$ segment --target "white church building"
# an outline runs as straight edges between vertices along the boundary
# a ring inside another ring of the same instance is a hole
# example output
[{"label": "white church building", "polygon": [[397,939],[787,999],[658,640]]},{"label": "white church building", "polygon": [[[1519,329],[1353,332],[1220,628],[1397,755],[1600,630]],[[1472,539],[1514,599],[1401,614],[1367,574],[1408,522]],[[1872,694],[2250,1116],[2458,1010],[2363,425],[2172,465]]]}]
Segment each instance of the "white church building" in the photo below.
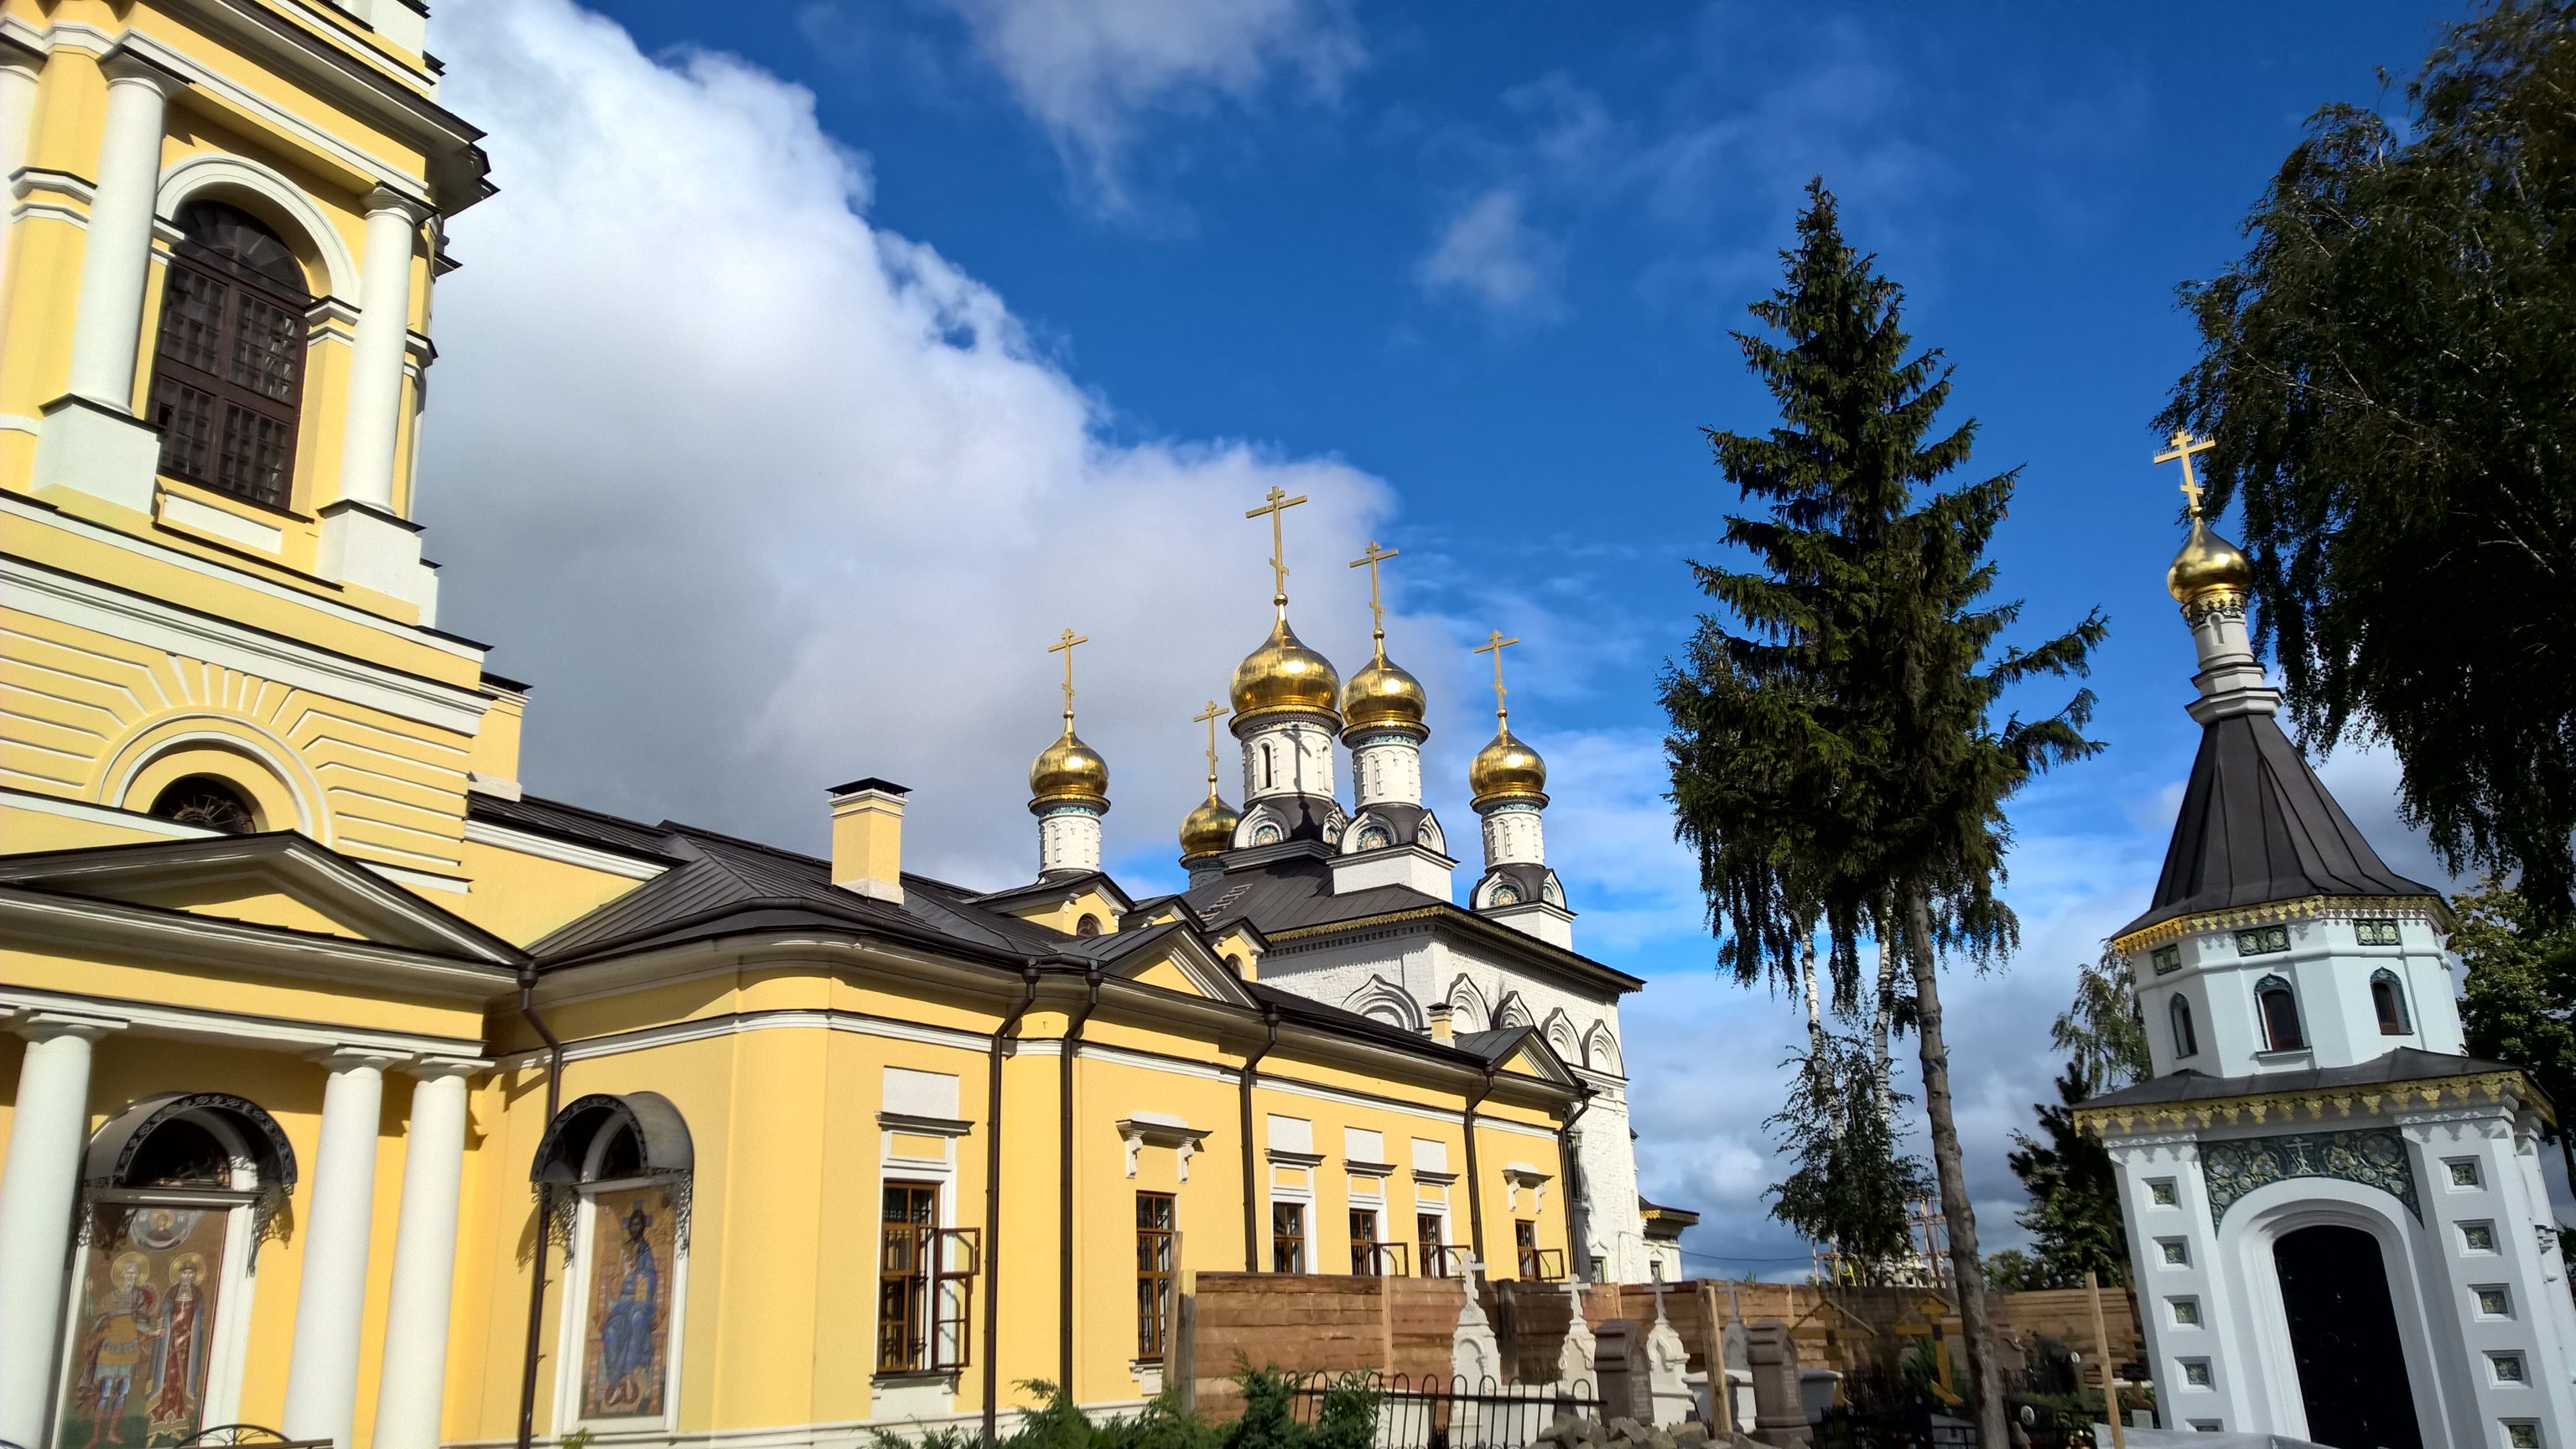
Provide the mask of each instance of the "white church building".
[{"label": "white church building", "polygon": [[2281,1434],[2348,1449],[2576,1446],[2576,1317],[2536,1140],[2556,1123],[2554,1106],[2516,1067],[2468,1057],[2442,941],[2451,919],[2439,893],[2388,869],[2284,734],[2245,628],[2248,561],[2198,519],[2167,580],[2195,636],[2200,666],[2191,714],[2205,729],[2151,907],[2112,939],[2133,970],[2155,1075],[2084,1104],[2078,1120],[2105,1140],[2116,1167],[2159,1415],[2166,1428]]}]

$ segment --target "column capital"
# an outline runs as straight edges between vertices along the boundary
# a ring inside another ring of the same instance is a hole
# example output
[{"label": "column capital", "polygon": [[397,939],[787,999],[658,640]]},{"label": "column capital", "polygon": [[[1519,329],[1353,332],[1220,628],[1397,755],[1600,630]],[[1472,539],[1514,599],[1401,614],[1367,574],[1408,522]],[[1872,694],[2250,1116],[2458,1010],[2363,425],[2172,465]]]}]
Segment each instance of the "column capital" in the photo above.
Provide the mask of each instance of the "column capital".
[{"label": "column capital", "polygon": [[435,205],[426,198],[413,195],[390,186],[378,185],[370,190],[361,200],[362,209],[370,218],[383,213],[404,214],[415,227],[437,213]]},{"label": "column capital", "polygon": [[46,61],[46,52],[39,46],[31,43],[5,30],[0,30],[0,69],[17,70],[32,74],[40,70]]},{"label": "column capital", "polygon": [[144,84],[155,88],[165,99],[190,89],[192,82],[162,62],[142,53],[133,46],[129,38],[108,51],[99,61],[99,68],[110,84]]},{"label": "column capital", "polygon": [[310,1059],[325,1066],[334,1074],[361,1069],[370,1069],[380,1073],[388,1068],[409,1063],[416,1060],[408,1054],[371,1047],[340,1045],[309,1053]]},{"label": "column capital", "polygon": [[463,1078],[492,1070],[495,1064],[490,1059],[429,1057],[425,1056],[397,1062],[397,1069],[423,1082],[448,1078]]},{"label": "column capital", "polygon": [[130,1023],[124,1018],[40,1009],[9,1013],[9,1029],[34,1043],[66,1036],[77,1036],[92,1042],[126,1028]]}]

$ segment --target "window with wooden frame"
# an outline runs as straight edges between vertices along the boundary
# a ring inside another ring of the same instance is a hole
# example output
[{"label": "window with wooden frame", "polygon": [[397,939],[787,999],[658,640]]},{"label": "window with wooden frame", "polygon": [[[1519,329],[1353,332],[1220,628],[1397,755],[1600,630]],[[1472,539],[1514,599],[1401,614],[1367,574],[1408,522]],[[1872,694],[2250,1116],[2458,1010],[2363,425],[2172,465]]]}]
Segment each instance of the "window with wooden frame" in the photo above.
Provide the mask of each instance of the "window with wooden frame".
[{"label": "window with wooden frame", "polygon": [[1272,1204],[1273,1272],[1292,1274],[1305,1272],[1305,1217],[1304,1204],[1281,1202]]},{"label": "window with wooden frame", "polygon": [[2256,1003],[2268,1050],[2281,1051],[2301,1049],[2305,1046],[2295,994],[2288,981],[2278,976],[2266,976],[2257,983],[2255,990]]},{"label": "window with wooden frame", "polygon": [[937,1372],[960,1369],[967,1365],[973,1279],[978,1269],[979,1247],[976,1230],[939,1228],[938,1184],[891,1181],[884,1186],[881,1219],[878,1373]]},{"label": "window with wooden frame", "polygon": [[1420,1274],[1424,1276],[1443,1276],[1443,1268],[1441,1263],[1445,1221],[1441,1214],[1419,1213],[1417,1217],[1417,1261]]},{"label": "window with wooden frame", "polygon": [[306,310],[312,301],[301,264],[278,233],[245,211],[219,202],[199,201],[182,206],[175,219],[183,238],[171,249],[150,387],[149,421],[162,435],[159,471],[270,507],[285,508],[290,503],[307,341]]},{"label": "window with wooden frame", "polygon": [[1348,1213],[1351,1271],[1353,1276],[1378,1276],[1378,1214],[1372,1210],[1352,1209]]},{"label": "window with wooden frame", "polygon": [[2374,972],[2370,982],[2370,991],[2380,1032],[2386,1035],[2406,1035],[2412,1033],[2411,1018],[2407,1011],[2402,984],[2393,972],[2382,969]]},{"label": "window with wooden frame", "polygon": [[1136,1199],[1137,1295],[1137,1359],[1156,1362],[1165,1358],[1171,1285],[1177,1266],[1176,1196],[1168,1193],[1138,1192]]}]

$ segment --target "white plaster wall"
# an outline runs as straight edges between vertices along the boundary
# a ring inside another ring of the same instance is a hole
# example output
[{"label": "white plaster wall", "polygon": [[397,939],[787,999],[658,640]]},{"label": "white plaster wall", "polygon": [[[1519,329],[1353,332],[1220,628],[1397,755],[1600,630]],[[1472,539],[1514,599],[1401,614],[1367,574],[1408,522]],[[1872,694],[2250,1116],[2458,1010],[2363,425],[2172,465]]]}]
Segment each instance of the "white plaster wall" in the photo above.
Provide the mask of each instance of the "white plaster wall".
[{"label": "white plaster wall", "polygon": [[[2150,1038],[2151,1063],[2158,1076],[2186,1067],[2212,1075],[2243,1076],[2262,1071],[2359,1064],[2404,1046],[2449,1055],[2464,1050],[2453,984],[2437,933],[2427,921],[2401,920],[2398,946],[2361,946],[2349,917],[2288,923],[2291,946],[2284,952],[2239,957],[2233,931],[2207,932],[2177,941],[2180,969],[2158,976],[2150,952],[2140,951],[2131,961]],[[2255,984],[2272,974],[2292,982],[2308,1047],[2300,1054],[2266,1052],[2254,1001]],[[2412,1031],[2402,1035],[2382,1034],[2370,995],[2370,977],[2383,967],[2398,975],[2405,990]],[[2170,1002],[2178,992],[2191,1002],[2200,1051],[2192,1058],[2177,1057],[2170,1029]]]},{"label": "white plaster wall", "polygon": [[1297,718],[1261,724],[1241,737],[1246,803],[1270,797],[1297,794],[1329,797],[1336,794],[1334,737],[1331,732],[1318,723]]},{"label": "white plaster wall", "polygon": [[1041,873],[1060,871],[1094,871],[1100,868],[1102,825],[1099,817],[1086,811],[1064,808],[1040,817]]},{"label": "white plaster wall", "polygon": [[1500,864],[1543,864],[1545,859],[1541,811],[1526,805],[1507,805],[1494,808],[1482,818],[1487,868]]},{"label": "white plaster wall", "polygon": [[1419,748],[1411,739],[1400,736],[1382,736],[1365,739],[1352,752],[1352,765],[1358,809],[1364,809],[1374,804],[1397,803],[1418,806],[1422,803],[1422,779]]}]

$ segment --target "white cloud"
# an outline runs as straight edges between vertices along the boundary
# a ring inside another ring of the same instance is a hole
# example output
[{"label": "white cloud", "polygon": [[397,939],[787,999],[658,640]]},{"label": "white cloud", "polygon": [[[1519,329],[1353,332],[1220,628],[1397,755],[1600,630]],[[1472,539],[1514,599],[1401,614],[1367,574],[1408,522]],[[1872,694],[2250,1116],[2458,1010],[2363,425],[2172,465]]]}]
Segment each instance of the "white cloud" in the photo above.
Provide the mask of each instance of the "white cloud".
[{"label": "white cloud", "polygon": [[1127,201],[1119,163],[1140,116],[1155,111],[1202,114],[1215,99],[1247,104],[1280,72],[1295,73],[1317,97],[1329,99],[1365,58],[1357,30],[1340,0],[948,0],[967,24],[979,51],[1004,76],[1022,107],[1043,124],[1104,202],[1116,209]]},{"label": "white cloud", "polygon": [[866,166],[817,128],[811,95],[724,56],[654,63],[616,26],[555,0],[464,0],[441,15],[449,104],[488,128],[500,194],[455,221],[453,248],[466,267],[441,285],[421,488],[452,627],[500,642],[495,667],[535,683],[526,768],[529,788],[652,819],[669,815],[809,848],[821,844],[826,786],[872,773],[914,786],[907,864],[976,881],[1024,879],[1035,863],[1023,771],[1056,726],[1055,663],[1042,649],[1066,625],[1083,629],[1081,729],[1113,764],[1112,853],[1162,853],[1201,785],[1194,712],[1267,628],[1267,530],[1241,516],[1274,483],[1314,500],[1289,516],[1296,618],[1310,642],[1347,657],[1365,640],[1365,595],[1342,565],[1394,503],[1384,484],[1333,460],[1289,460],[1236,441],[1104,443],[1100,404],[1027,346],[1003,299],[935,253],[866,221]]},{"label": "white cloud", "polygon": [[1434,247],[1417,267],[1417,279],[1428,292],[1460,294],[1499,314],[1543,313],[1552,309],[1553,299],[1549,283],[1555,257],[1554,244],[1524,221],[1524,197],[1518,188],[1498,185],[1473,198],[1452,216]]}]

